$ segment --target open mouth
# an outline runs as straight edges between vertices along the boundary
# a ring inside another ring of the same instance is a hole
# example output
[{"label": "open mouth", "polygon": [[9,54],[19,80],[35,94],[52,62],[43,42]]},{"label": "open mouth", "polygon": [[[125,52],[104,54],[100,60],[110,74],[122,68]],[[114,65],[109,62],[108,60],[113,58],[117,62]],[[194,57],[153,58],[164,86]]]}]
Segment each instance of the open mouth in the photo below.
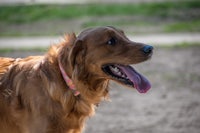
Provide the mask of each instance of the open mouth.
[{"label": "open mouth", "polygon": [[108,75],[112,77],[112,79],[117,81],[124,85],[125,85],[136,88],[140,93],[145,93],[151,88],[151,84],[150,83],[144,76],[139,73],[132,67],[128,65],[114,64],[107,64],[102,66],[102,70]]}]

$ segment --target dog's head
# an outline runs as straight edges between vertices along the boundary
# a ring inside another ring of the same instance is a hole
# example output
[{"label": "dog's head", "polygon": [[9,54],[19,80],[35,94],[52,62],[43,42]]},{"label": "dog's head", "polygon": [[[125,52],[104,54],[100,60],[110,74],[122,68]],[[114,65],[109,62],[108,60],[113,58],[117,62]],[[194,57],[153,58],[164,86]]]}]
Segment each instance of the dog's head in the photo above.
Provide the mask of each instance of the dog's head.
[{"label": "dog's head", "polygon": [[152,56],[153,47],[145,44],[134,42],[128,39],[125,35],[123,31],[112,27],[101,27],[95,28],[88,29],[80,33],[75,42],[70,54],[69,58],[73,69],[77,69],[79,71],[79,75],[81,75],[85,78],[87,78],[87,74],[91,74],[100,79],[108,79],[116,81],[124,85],[128,85],[128,86],[136,88],[140,93],[144,93],[148,91],[151,86],[149,82],[145,77],[140,74],[132,67],[129,65],[142,62],[148,59]]}]

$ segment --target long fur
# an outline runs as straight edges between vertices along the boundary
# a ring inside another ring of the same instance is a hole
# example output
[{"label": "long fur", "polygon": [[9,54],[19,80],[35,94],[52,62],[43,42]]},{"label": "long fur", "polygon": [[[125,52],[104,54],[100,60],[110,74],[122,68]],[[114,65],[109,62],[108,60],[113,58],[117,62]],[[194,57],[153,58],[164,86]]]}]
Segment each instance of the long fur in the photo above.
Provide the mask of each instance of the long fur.
[{"label": "long fur", "polygon": [[[65,36],[64,41],[56,45],[53,45],[45,55],[41,56],[32,56],[20,59],[6,58],[0,58],[0,132],[3,133],[81,133],[84,128],[84,124],[87,118],[93,115],[97,104],[103,99],[108,99],[108,84],[111,77],[110,77],[102,71],[101,66],[106,63],[110,63],[135,64],[147,60],[150,56],[141,52],[141,48],[145,45],[138,43],[132,42],[125,36],[123,32],[112,27],[101,28],[91,29],[83,31],[77,38],[74,34],[69,34]],[[60,61],[67,74],[73,81],[77,89],[80,93],[80,96],[74,96],[72,91],[69,89],[64,80],[59,69],[58,60]],[[119,44],[115,46],[109,46],[106,42],[114,36],[117,38]]]},{"label": "long fur", "polygon": [[[71,91],[67,87],[62,77],[58,67],[58,59],[60,58],[63,65],[66,69],[66,72],[71,74],[72,69],[70,64],[68,61],[69,52],[76,38],[74,34],[66,35],[66,36],[64,41],[58,45],[52,46],[49,50],[47,54],[43,56],[33,56],[26,58],[22,59],[0,58],[0,120],[0,125],[1,133],[41,133],[45,132],[52,133],[77,133],[81,132],[84,126],[84,122],[88,116],[92,116],[94,113],[95,104],[98,104],[101,100],[101,99],[107,95],[107,81],[98,81],[93,82],[92,76],[86,79],[90,81],[90,85],[86,84],[79,83],[79,80],[74,78],[75,84],[78,84],[76,88],[84,88],[84,90],[78,90],[81,92],[81,96],[75,97]],[[94,91],[93,86],[95,86],[95,90]]]}]

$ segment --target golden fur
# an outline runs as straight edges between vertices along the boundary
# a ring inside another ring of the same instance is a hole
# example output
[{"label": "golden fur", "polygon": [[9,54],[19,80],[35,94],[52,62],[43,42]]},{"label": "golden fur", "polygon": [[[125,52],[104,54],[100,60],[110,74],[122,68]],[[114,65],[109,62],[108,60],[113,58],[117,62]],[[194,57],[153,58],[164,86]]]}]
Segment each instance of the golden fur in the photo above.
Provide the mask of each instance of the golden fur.
[{"label": "golden fur", "polygon": [[[133,64],[141,62],[149,58],[141,53],[139,49],[144,46],[143,44],[132,42],[126,37],[122,31],[111,27],[102,27],[100,28],[91,29],[83,31],[77,38],[74,33],[66,35],[65,40],[59,44],[52,46],[44,56],[32,56],[22,59],[4,58],[0,58],[0,132],[3,133],[81,133],[83,129],[86,118],[92,116],[95,110],[95,106],[104,98],[108,98],[108,84],[110,79],[101,69],[102,64],[111,62],[114,63]],[[60,60],[67,74],[73,81],[77,90],[80,92],[80,96],[74,96],[71,90],[67,89],[67,85],[63,79],[58,66],[58,60]],[[122,45],[119,45],[114,48],[111,48],[105,44],[111,36],[115,36]]]}]

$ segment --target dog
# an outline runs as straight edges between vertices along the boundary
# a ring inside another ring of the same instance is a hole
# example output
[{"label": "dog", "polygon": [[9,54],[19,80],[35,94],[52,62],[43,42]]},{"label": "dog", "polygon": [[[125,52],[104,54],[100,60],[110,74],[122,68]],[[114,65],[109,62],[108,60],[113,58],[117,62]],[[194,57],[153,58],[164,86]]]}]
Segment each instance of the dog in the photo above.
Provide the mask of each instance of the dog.
[{"label": "dog", "polygon": [[0,129],[1,133],[79,133],[83,132],[86,119],[94,114],[96,106],[104,99],[109,98],[109,92],[108,85],[110,80],[113,80],[123,85],[134,88],[141,93],[147,92],[151,87],[149,81],[132,67],[129,65],[139,63],[147,60],[151,58],[153,51],[153,47],[142,43],[133,42],[127,38],[123,31],[114,27],[109,26],[105,27],[99,27],[87,29],[80,33],[77,37],[74,33],[65,35],[64,40],[58,44],[51,46],[46,54],[42,56],[32,56],[25,58],[0,58]]}]

